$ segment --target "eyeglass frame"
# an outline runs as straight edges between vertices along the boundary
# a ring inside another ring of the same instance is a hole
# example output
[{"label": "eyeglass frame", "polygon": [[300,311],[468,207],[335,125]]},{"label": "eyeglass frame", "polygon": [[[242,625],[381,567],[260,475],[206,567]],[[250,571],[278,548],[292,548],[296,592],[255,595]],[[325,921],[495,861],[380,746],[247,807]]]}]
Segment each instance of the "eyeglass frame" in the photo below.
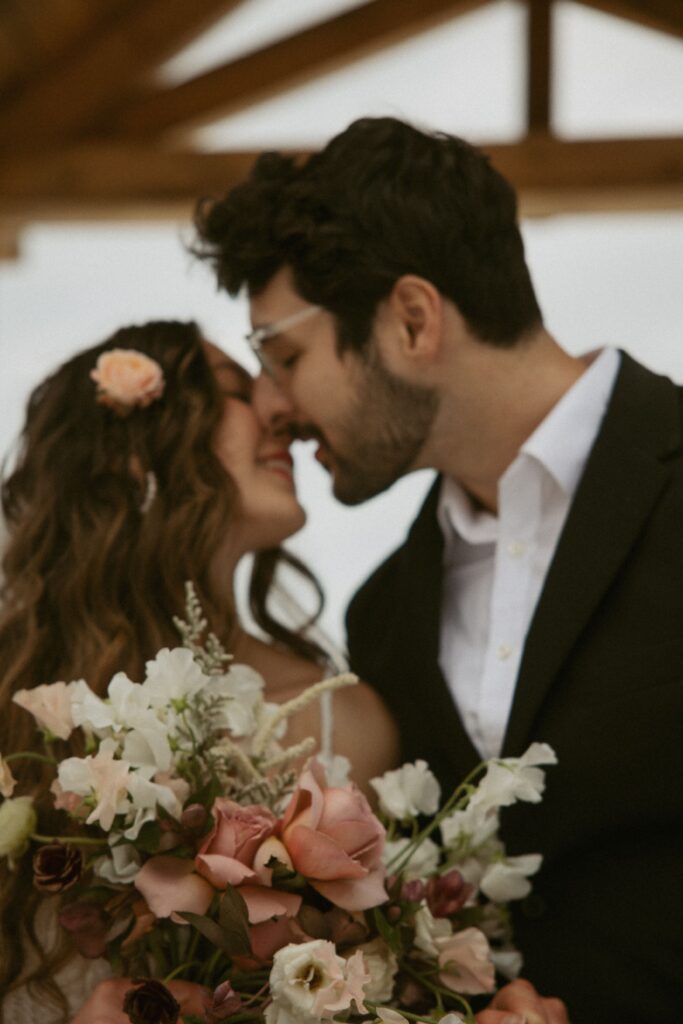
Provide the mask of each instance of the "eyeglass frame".
[{"label": "eyeglass frame", "polygon": [[245,335],[245,340],[258,360],[261,367],[271,378],[275,379],[278,371],[272,364],[263,350],[263,343],[271,338],[280,334],[285,330],[307,320],[323,308],[318,305],[309,305],[298,311],[270,324],[255,328]]}]

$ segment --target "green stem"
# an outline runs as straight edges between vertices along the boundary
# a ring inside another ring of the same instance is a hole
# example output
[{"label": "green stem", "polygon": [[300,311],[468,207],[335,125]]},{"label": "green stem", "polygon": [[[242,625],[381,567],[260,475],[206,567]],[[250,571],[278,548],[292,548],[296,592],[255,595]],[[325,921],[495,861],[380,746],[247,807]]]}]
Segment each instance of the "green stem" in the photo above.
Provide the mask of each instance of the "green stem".
[{"label": "green stem", "polygon": [[436,984],[430,981],[412,967],[407,962],[402,962],[401,967],[416,980],[436,996],[440,1004],[443,996],[456,1001],[465,1012],[467,1024],[474,1024],[474,1019],[469,1002],[456,992],[452,990]]},{"label": "green stem", "polygon": [[36,833],[33,833],[30,838],[38,842],[47,843],[63,842],[72,845],[93,845],[104,846],[108,845],[108,839],[98,839],[90,837],[64,836],[47,836]]},{"label": "green stem", "polygon": [[195,960],[190,960],[176,967],[168,974],[163,978],[163,983],[167,984],[179,975],[182,971],[198,965],[202,962]]},{"label": "green stem", "polygon": [[58,764],[57,760],[53,757],[33,752],[17,752],[5,756],[4,759],[6,763],[11,763],[12,761],[24,759],[37,761],[43,763],[54,765]]}]

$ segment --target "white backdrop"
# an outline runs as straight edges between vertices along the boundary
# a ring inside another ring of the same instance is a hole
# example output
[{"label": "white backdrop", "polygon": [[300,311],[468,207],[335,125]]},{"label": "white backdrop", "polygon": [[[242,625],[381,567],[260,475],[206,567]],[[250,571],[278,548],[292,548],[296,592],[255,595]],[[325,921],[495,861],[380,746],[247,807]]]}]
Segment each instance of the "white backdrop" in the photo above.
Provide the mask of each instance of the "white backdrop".
[{"label": "white backdrop", "polygon": [[[195,263],[182,246],[188,225],[137,225],[44,225],[25,232],[20,260],[0,265],[0,452],[7,453],[19,428],[27,392],[50,369],[78,348],[94,344],[120,325],[156,318],[196,319],[210,337],[246,363],[250,357],[240,339],[247,327],[245,305],[216,293],[208,269]],[[206,148],[320,144],[358,115],[389,113],[477,140],[512,139],[522,131],[522,77],[518,47],[524,16],[518,2],[502,1],[393,50],[198,132],[198,137]],[[566,216],[526,222],[523,227],[529,261],[549,329],[570,352],[581,352],[606,343],[621,346],[649,366],[683,381],[682,311],[683,213]],[[557,129],[567,135],[683,132],[683,46],[674,40],[568,3],[561,3],[558,17]],[[342,610],[356,585],[402,537],[431,478],[428,472],[414,475],[359,509],[345,509],[332,501],[325,472],[302,450],[297,457],[297,478],[310,523],[290,544],[318,572],[329,597],[323,625],[338,641],[343,637]],[[166,70],[175,81],[220,60],[227,41],[236,53],[277,34],[285,6],[275,0],[250,0]],[[307,0],[296,8],[302,22],[354,4],[348,0]]]}]

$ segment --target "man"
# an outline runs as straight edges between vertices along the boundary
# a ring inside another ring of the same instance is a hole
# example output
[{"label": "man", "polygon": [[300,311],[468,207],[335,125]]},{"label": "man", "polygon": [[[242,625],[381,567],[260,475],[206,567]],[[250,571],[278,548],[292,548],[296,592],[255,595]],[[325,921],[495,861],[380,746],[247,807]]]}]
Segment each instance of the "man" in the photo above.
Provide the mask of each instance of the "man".
[{"label": "man", "polygon": [[679,1021],[683,943],[680,725],[683,678],[683,394],[614,349],[576,360],[565,353],[546,330],[524,259],[513,191],[478,150],[455,138],[428,135],[391,118],[358,121],[303,165],[274,153],[260,158],[247,183],[199,211],[198,229],[222,284],[233,294],[246,284],[255,328],[251,340],[269,374],[256,387],[261,417],[318,439],[317,457],[330,472],[336,497],[349,504],[364,501],[414,469],[431,466],[440,473],[403,546],[374,573],[351,602],[347,622],[351,664],[384,698],[400,724],[405,758],[426,757],[447,790],[485,756],[519,756],[532,740],[548,742],[558,754],[541,806],[512,808],[502,823],[509,853],[541,851],[545,858],[531,897],[513,907],[516,939],[525,956],[525,973],[541,992],[557,992],[567,1003],[573,1024]]}]

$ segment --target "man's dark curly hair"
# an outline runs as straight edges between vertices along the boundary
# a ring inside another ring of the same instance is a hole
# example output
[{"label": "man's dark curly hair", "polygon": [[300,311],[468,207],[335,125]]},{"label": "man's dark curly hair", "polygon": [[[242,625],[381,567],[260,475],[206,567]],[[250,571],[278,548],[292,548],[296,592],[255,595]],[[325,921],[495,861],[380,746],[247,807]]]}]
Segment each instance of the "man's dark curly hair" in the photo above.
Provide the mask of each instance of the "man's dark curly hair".
[{"label": "man's dark curly hair", "polygon": [[194,252],[213,263],[219,284],[235,296],[245,285],[251,295],[258,294],[281,267],[290,266],[298,293],[309,302],[320,305],[337,317],[339,347],[362,351],[369,338],[377,304],[389,295],[396,280],[406,273],[426,278],[457,306],[470,328],[483,341],[507,347],[541,322],[541,314],[525,261],[514,190],[482,152],[460,139],[442,133],[428,134],[394,118],[365,118],[355,122],[305,162],[277,153],[264,153],[256,162],[248,180],[218,200],[206,199],[199,203],[195,221],[199,239]]}]

